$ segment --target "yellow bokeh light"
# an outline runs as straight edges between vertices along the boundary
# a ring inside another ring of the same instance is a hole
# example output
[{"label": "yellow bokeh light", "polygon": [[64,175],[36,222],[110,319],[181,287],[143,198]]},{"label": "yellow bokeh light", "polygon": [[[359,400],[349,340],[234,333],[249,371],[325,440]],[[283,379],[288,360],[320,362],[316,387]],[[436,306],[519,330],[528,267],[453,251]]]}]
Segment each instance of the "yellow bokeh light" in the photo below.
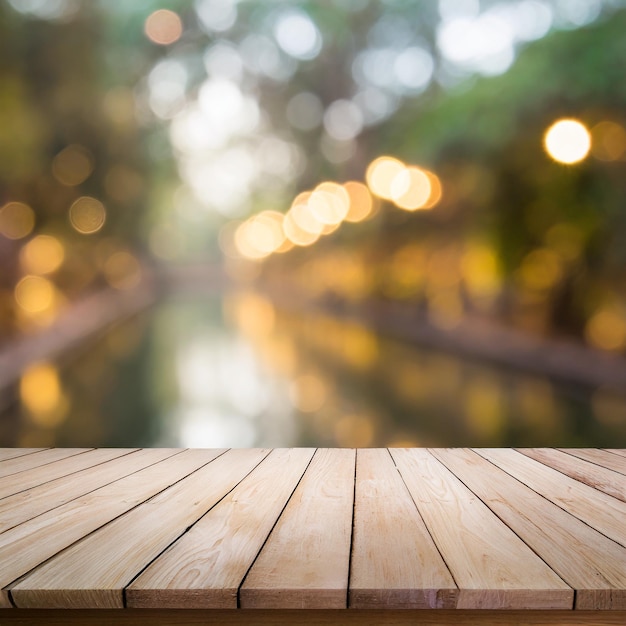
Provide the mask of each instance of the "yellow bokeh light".
[{"label": "yellow bokeh light", "polygon": [[532,251],[525,256],[517,272],[517,276],[525,287],[535,290],[547,290],[554,286],[562,277],[564,272],[562,259],[558,253],[548,248],[539,248]]},{"label": "yellow bokeh light", "polygon": [[93,170],[93,158],[90,152],[85,148],[77,144],[71,144],[65,148],[54,157],[52,164],[52,171],[55,178],[61,183],[67,186],[75,186],[81,184],[89,177]]},{"label": "yellow bokeh light", "polygon": [[274,252],[279,250],[285,241],[285,235],[283,229],[284,214],[274,211],[266,210],[257,215],[250,218],[236,229],[234,236],[235,247],[240,255],[250,259],[260,259],[268,256]]},{"label": "yellow bokeh light", "polygon": [[327,225],[331,226],[340,224],[348,213],[350,204],[350,196],[343,186],[333,182],[324,182],[317,186],[308,199],[307,203],[310,210],[314,217],[323,225]]},{"label": "yellow bokeh light", "polygon": [[300,411],[310,413],[319,410],[325,403],[327,399],[327,389],[323,380],[315,375],[308,374],[300,376],[294,380],[291,386],[291,397],[293,405]]},{"label": "yellow bokeh light", "polygon": [[607,307],[599,310],[589,319],[585,328],[585,336],[589,343],[598,348],[609,351],[623,350],[626,346],[626,317],[619,311],[611,307]]},{"label": "yellow bokeh light", "polygon": [[253,217],[250,224],[249,232],[253,239],[254,246],[262,253],[267,255],[273,253],[283,244],[285,237],[282,226],[284,219],[284,215],[276,211],[266,210]]},{"label": "yellow bokeh light", "polygon": [[355,223],[364,220],[372,214],[373,204],[373,199],[367,186],[361,182],[355,181],[347,181],[344,185],[350,199],[349,210],[344,220]]},{"label": "yellow bokeh light", "polygon": [[549,247],[555,250],[563,259],[571,261],[575,260],[580,257],[584,244],[584,234],[579,228],[567,222],[563,222],[555,225],[550,228],[545,235],[545,240]]},{"label": "yellow bokeh light", "polygon": [[48,274],[57,270],[63,262],[65,255],[65,249],[59,240],[53,236],[45,235],[38,235],[26,244],[20,251],[20,263],[25,272],[32,274]]},{"label": "yellow bokeh light", "polygon": [[103,268],[103,272],[107,283],[117,290],[128,290],[137,286],[141,280],[142,274],[141,266],[139,262],[130,252],[124,251],[118,251],[109,256],[104,263]]},{"label": "yellow bokeh light", "polygon": [[82,196],[75,201],[71,206],[69,212],[70,221],[75,230],[82,234],[91,234],[100,230],[104,224],[106,219],[106,210],[103,204],[98,200],[92,197],[86,196]]},{"label": "yellow bokeh light", "polygon": [[35,314],[45,311],[53,306],[55,298],[55,288],[53,284],[45,278],[38,276],[28,275],[21,279],[15,287],[15,299],[18,304],[26,313]]},{"label": "yellow bokeh light", "polygon": [[333,428],[335,440],[340,447],[366,447],[371,446],[375,435],[375,430],[373,421],[368,415],[343,415],[335,423]]},{"label": "yellow bokeh light", "polygon": [[580,121],[573,119],[561,119],[554,123],[546,132],[544,136],[544,146],[549,156],[556,161],[565,164],[571,164],[579,162],[586,158],[591,148],[591,136],[588,130]]},{"label": "yellow bokeh light", "polygon": [[610,389],[600,388],[592,395],[592,407],[595,417],[601,424],[611,427],[626,425],[626,402],[623,396]]},{"label": "yellow bokeh light", "polygon": [[[285,235],[284,241],[275,251],[275,253],[283,254],[293,249],[295,246],[294,242],[292,241]],[[283,229],[283,235],[285,232],[283,227]],[[284,221],[283,224],[284,227]]]},{"label": "yellow bokeh light", "polygon": [[440,180],[438,176],[434,173],[427,170],[423,170],[429,180],[431,190],[430,192],[430,196],[422,208],[425,209],[429,209],[434,207],[441,201],[443,194],[443,188]]},{"label": "yellow bokeh light", "polygon": [[313,233],[304,229],[298,224],[294,218],[293,212],[290,210],[285,216],[283,223],[283,229],[285,234],[289,241],[298,246],[307,246],[313,244],[319,239],[320,233]]},{"label": "yellow bokeh light", "polygon": [[181,37],[183,30],[182,22],[178,14],[173,11],[165,9],[162,9],[152,12],[145,21],[144,30],[147,37],[154,43],[161,45],[169,45],[177,41]]},{"label": "yellow bokeh light", "polygon": [[462,258],[460,267],[466,288],[472,297],[478,299],[489,299],[497,295],[501,287],[501,274],[497,256],[494,250],[483,244],[471,244],[467,249]]},{"label": "yellow bokeh light", "polygon": [[467,424],[473,433],[484,440],[490,440],[498,436],[505,424],[504,399],[500,388],[495,381],[490,378],[481,378],[472,382],[465,391],[465,400]]},{"label": "yellow bokeh light", "polygon": [[392,186],[396,176],[405,169],[405,165],[397,159],[387,156],[383,156],[374,160],[368,167],[366,173],[366,182],[371,192],[375,195],[388,200],[393,199],[393,193]]},{"label": "yellow bokeh light", "polygon": [[431,194],[431,185],[430,180],[426,173],[419,168],[415,167],[407,167],[397,174],[392,181],[391,186],[391,198],[399,208],[410,211],[416,210],[424,207],[430,198]]},{"label": "yellow bokeh light", "polygon": [[28,368],[21,377],[19,391],[22,404],[29,412],[33,421],[39,426],[50,427],[55,427],[65,418],[67,411],[67,402],[62,389],[57,368],[48,363],[38,363]]},{"label": "yellow bokeh light", "polygon": [[312,211],[309,205],[309,201],[312,195],[311,192],[303,192],[296,197],[293,202],[288,213],[291,214],[293,221],[303,230],[313,235],[319,236],[323,229],[323,224]]},{"label": "yellow bokeh light", "polygon": [[252,292],[243,292],[232,296],[227,297],[224,302],[224,312],[226,317],[232,319],[239,329],[247,336],[253,338],[265,338],[275,329],[276,313],[272,302],[268,299],[259,294]]},{"label": "yellow bokeh light", "polygon": [[338,223],[334,224],[323,224],[322,226],[321,235],[328,235],[335,231],[340,227],[341,223]]},{"label": "yellow bokeh light", "polygon": [[252,260],[256,260],[262,258],[266,255],[258,250],[253,244],[253,235],[249,232],[251,224],[249,221],[245,221],[238,226],[234,234],[234,242],[237,253],[243,257]]},{"label": "yellow bokeh light", "polygon": [[592,143],[592,152],[593,156],[602,161],[613,161],[621,159],[626,152],[626,130],[620,125],[616,123],[608,121],[604,121],[597,124],[591,129]]},{"label": "yellow bokeh light", "polygon": [[27,204],[20,202],[9,202],[0,208],[0,234],[9,239],[15,240],[23,238],[32,232],[35,224],[35,216],[34,212]]}]

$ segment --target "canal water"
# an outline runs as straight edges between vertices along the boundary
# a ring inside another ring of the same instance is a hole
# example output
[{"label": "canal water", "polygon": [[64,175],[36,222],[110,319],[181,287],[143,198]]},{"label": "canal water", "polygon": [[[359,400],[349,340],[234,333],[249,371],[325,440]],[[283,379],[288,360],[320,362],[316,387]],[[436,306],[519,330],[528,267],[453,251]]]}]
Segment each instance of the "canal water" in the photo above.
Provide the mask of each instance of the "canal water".
[{"label": "canal water", "polygon": [[256,292],[235,292],[218,297],[177,296],[166,299],[149,311],[118,325],[61,363],[41,363],[26,371],[14,393],[14,402],[2,418],[1,445],[82,447],[87,446],[279,447],[288,446],[562,446],[626,447],[626,401],[607,392],[562,387],[540,378],[420,348],[400,340],[387,338],[357,323],[322,314],[304,315],[284,312]]}]

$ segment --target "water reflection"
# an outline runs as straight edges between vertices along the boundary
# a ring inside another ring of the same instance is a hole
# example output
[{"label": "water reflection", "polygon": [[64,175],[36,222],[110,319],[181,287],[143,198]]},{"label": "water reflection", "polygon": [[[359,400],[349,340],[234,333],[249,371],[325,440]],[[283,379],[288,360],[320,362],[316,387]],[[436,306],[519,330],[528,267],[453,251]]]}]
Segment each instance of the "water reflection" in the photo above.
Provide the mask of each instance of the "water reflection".
[{"label": "water reflection", "polygon": [[220,298],[178,298],[165,301],[148,314],[117,326],[82,354],[62,363],[37,363],[24,372],[16,393],[16,405],[2,420],[1,445],[42,446],[174,446],[194,447],[307,446],[625,446],[626,399],[604,389],[589,392],[566,390],[541,379],[461,360],[451,355],[418,349],[410,344],[385,337],[360,324],[321,313],[304,316],[276,308],[271,301],[255,292],[232,292]]}]

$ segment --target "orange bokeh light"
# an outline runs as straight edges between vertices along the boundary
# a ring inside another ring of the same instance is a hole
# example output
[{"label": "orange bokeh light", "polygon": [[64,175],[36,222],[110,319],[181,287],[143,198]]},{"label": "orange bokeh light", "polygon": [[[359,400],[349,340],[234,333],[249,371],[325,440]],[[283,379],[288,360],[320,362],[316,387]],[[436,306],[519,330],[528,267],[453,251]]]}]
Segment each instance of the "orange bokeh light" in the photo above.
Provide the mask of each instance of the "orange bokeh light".
[{"label": "orange bokeh light", "polygon": [[145,22],[144,31],[147,37],[154,43],[161,45],[169,45],[177,41],[181,37],[183,30],[182,22],[178,14],[170,10],[164,9],[160,9],[150,14]]}]

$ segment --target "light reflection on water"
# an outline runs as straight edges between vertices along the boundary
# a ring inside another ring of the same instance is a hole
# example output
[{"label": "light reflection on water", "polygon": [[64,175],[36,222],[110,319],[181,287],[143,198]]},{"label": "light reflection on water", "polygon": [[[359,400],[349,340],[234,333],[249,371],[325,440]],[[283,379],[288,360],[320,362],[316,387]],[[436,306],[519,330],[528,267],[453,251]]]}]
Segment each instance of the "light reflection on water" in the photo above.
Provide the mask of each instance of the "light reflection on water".
[{"label": "light reflection on water", "polygon": [[176,298],[163,301],[152,311],[116,327],[69,362],[30,373],[55,381],[47,406],[32,400],[26,375],[16,392],[17,402],[12,412],[2,420],[2,445],[41,446],[179,446],[187,447],[314,446],[573,446],[624,447],[626,443],[626,400],[599,392],[567,391],[536,377],[496,369],[384,337],[359,324],[322,314],[300,315],[277,310],[269,300],[255,293],[229,293],[220,298]]}]

